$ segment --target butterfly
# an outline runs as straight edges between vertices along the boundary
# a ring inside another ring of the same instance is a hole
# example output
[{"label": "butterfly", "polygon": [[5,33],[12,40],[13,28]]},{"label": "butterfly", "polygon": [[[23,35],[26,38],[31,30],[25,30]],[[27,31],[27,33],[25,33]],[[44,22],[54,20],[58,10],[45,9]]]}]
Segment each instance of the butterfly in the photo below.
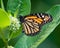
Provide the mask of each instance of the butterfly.
[{"label": "butterfly", "polygon": [[44,13],[34,13],[36,14],[25,15],[27,16],[22,16],[18,17],[20,18],[20,21],[22,24],[24,32],[26,35],[35,35],[40,32],[41,28],[41,26],[42,26],[47,23],[52,21],[52,16],[48,14]]}]

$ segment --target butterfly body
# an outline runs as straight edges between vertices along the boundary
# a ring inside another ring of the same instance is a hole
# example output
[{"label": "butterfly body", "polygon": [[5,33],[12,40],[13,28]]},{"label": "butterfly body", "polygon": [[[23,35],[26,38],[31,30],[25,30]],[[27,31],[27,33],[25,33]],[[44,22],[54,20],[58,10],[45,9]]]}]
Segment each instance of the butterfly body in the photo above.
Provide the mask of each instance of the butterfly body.
[{"label": "butterfly body", "polygon": [[50,15],[43,13],[38,13],[29,15],[22,17],[24,16],[20,16],[20,22],[22,23],[25,34],[30,35],[34,35],[38,33],[41,29],[41,26],[46,23],[49,22],[53,21],[52,20],[52,19],[51,15]]}]

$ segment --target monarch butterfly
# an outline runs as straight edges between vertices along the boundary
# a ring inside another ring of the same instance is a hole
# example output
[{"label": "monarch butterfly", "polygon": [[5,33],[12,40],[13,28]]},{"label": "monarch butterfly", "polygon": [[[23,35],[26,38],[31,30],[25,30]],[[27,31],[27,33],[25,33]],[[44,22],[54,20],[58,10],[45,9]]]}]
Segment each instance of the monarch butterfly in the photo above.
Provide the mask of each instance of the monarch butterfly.
[{"label": "monarch butterfly", "polygon": [[41,29],[41,26],[47,23],[52,21],[52,16],[48,14],[44,13],[35,13],[37,14],[32,14],[24,16],[25,17],[21,16],[20,17],[20,21],[22,24],[24,31],[25,34],[28,35],[34,35],[38,33]]}]

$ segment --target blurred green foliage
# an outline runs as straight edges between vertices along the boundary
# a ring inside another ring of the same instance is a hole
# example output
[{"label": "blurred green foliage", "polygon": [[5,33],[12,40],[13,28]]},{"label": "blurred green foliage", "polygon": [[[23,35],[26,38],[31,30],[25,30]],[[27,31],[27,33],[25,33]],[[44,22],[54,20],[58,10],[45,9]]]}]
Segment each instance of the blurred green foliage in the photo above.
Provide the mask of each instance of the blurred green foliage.
[{"label": "blurred green foliage", "polygon": [[43,43],[38,46],[38,48],[60,48],[60,25],[58,25],[56,29],[49,35],[51,36],[48,36],[48,37]]},{"label": "blurred green foliage", "polygon": [[15,12],[19,15],[25,16],[24,15],[30,14],[31,7],[30,0],[26,1],[28,0],[8,0],[7,7],[7,9],[10,13],[15,14]]},{"label": "blurred green foliage", "polygon": [[[32,12],[31,10],[32,13],[41,12],[46,12],[48,10],[54,5],[60,4],[60,0],[31,0],[32,4]],[[50,35],[43,43],[38,46],[38,48],[60,48],[60,25],[57,26],[57,27]]]},{"label": "blurred green foliage", "polygon": [[30,12],[34,13],[39,12],[44,12],[48,11],[51,7],[55,5],[60,4],[60,0],[31,0],[31,5],[32,3],[31,7],[32,5],[32,11]]}]

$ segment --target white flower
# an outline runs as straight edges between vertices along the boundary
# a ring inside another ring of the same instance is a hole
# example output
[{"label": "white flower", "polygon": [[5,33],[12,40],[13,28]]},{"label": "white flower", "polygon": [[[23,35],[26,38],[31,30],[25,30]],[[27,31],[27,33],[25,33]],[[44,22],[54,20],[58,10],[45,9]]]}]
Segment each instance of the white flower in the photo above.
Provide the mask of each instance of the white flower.
[{"label": "white flower", "polygon": [[10,30],[17,31],[15,30],[19,30],[20,26],[20,23],[18,19],[14,17],[10,16],[11,21]]},{"label": "white flower", "polygon": [[8,48],[15,48],[12,46],[8,46]]}]

